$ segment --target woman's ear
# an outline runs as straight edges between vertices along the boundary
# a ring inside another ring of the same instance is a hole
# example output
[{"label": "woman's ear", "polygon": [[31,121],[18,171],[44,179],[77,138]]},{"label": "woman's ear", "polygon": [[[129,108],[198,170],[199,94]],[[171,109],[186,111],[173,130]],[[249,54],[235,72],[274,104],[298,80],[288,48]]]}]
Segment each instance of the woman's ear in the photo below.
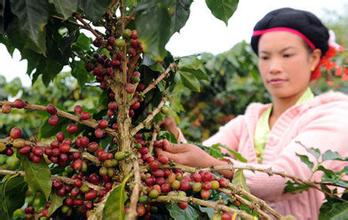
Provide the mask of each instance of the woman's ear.
[{"label": "woman's ear", "polygon": [[321,50],[319,49],[314,49],[311,54],[310,57],[311,55],[310,59],[311,65],[311,71],[314,71],[319,63],[321,58]]}]

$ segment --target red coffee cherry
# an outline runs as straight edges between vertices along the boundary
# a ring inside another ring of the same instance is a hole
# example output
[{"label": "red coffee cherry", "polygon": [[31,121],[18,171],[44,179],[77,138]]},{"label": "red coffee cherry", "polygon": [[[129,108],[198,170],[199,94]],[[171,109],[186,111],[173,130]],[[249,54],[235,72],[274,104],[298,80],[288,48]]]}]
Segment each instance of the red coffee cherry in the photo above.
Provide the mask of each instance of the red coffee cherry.
[{"label": "red coffee cherry", "polygon": [[13,139],[21,138],[22,136],[22,132],[20,128],[15,127],[11,129],[10,132],[10,137]]},{"label": "red coffee cherry", "polygon": [[57,110],[55,106],[51,104],[48,104],[46,108],[46,110],[49,114],[54,115],[56,115],[57,114]]}]

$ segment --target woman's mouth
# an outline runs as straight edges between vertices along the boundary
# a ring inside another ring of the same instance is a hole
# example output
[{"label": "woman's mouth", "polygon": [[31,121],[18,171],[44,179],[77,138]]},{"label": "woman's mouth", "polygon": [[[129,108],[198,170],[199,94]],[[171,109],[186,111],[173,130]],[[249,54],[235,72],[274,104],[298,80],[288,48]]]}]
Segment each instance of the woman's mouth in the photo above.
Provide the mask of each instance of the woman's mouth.
[{"label": "woman's mouth", "polygon": [[286,79],[276,78],[275,79],[271,79],[267,81],[268,84],[273,85],[278,85],[283,83],[289,80]]}]

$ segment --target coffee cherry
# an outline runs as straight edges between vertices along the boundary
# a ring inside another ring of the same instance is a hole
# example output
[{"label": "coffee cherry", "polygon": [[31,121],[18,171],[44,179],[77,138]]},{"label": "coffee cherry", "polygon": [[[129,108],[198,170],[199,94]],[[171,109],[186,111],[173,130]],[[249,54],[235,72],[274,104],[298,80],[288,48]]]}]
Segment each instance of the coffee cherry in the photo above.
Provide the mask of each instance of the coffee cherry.
[{"label": "coffee cherry", "polygon": [[74,108],[74,109],[75,114],[79,114],[78,115],[82,113],[83,109],[80,105],[76,105]]},{"label": "coffee cherry", "polygon": [[88,177],[88,181],[93,184],[96,184],[96,186],[99,182],[100,181],[98,175],[94,173],[93,173]]},{"label": "coffee cherry", "polygon": [[134,85],[135,84],[127,83],[125,87],[126,92],[130,94],[134,93],[136,89],[136,86]]},{"label": "coffee cherry", "polygon": [[220,178],[219,181],[220,186],[224,188],[228,187],[229,183],[229,180],[225,178]]},{"label": "coffee cherry", "polygon": [[137,31],[135,30],[133,30],[130,37],[132,38],[130,39],[137,39],[138,37]]},{"label": "coffee cherry", "polygon": [[65,137],[63,132],[58,132],[56,135],[56,137],[57,141],[62,142],[63,141]]},{"label": "coffee cherry", "polygon": [[21,109],[25,107],[26,107],[27,103],[26,105],[26,101],[25,103],[24,101],[20,99],[16,99],[13,103],[13,106],[16,108]]},{"label": "coffee cherry", "polygon": [[57,125],[59,121],[59,117],[57,115],[53,115],[48,119],[48,123],[52,126],[56,126]]},{"label": "coffee cherry", "polygon": [[182,209],[186,209],[188,206],[188,202],[182,202],[184,201],[180,202],[179,201],[178,206]]},{"label": "coffee cherry", "polygon": [[54,115],[58,114],[57,113],[57,110],[55,106],[51,104],[49,104],[48,106],[47,104],[46,110],[49,114]]},{"label": "coffee cherry", "polygon": [[81,159],[76,159],[78,160],[74,160],[71,165],[71,167],[75,170],[81,170],[83,162]]},{"label": "coffee cherry", "polygon": [[21,137],[22,136],[22,132],[20,128],[15,127],[11,129],[10,132],[10,136],[12,139],[16,139]]},{"label": "coffee cherry", "polygon": [[116,102],[109,102],[108,105],[108,109],[113,111],[117,109],[117,107],[118,107]]},{"label": "coffee cherry", "polygon": [[39,157],[41,157],[42,156],[44,151],[43,150],[41,147],[37,146],[33,147],[32,150],[33,154]]},{"label": "coffee cherry", "polygon": [[6,114],[11,112],[12,107],[10,107],[12,106],[8,104],[4,104],[4,106],[3,104],[1,109],[2,113]]},{"label": "coffee cherry", "polygon": [[97,192],[94,190],[92,190],[88,192],[85,194],[85,199],[88,200],[92,200],[96,198],[97,196]]},{"label": "coffee cherry", "polygon": [[34,154],[30,154],[29,157],[30,160],[34,163],[40,163],[41,159],[41,157]]},{"label": "coffee cherry", "polygon": [[19,153],[23,155],[25,155],[29,154],[30,150],[31,152],[31,147],[27,145],[18,150]]},{"label": "coffee cherry", "polygon": [[159,155],[158,159],[160,163],[164,164],[168,164],[169,162],[169,161],[168,157],[163,155]]},{"label": "coffee cherry", "polygon": [[232,216],[228,213],[224,212],[221,217],[221,220],[232,220]]},{"label": "coffee cherry", "polygon": [[129,29],[125,29],[123,33],[123,37],[125,37],[127,39],[131,37],[132,31]]},{"label": "coffee cherry", "polygon": [[200,194],[202,199],[206,200],[209,199],[210,195],[211,195],[211,191],[209,190],[201,190]]},{"label": "coffee cherry", "polygon": [[176,179],[176,175],[173,173],[169,174],[169,175],[167,179],[168,183],[170,183],[170,184],[174,182]]},{"label": "coffee cherry", "polygon": [[102,37],[98,37],[93,41],[93,45],[97,47],[98,47],[102,46],[103,42],[103,38]]},{"label": "coffee cherry", "polygon": [[111,36],[108,38],[108,45],[113,46],[115,43],[115,39],[116,41],[115,37]]},{"label": "coffee cherry", "polygon": [[187,191],[191,189],[191,186],[189,181],[182,180],[180,184],[180,190],[185,191]]},{"label": "coffee cherry", "polygon": [[137,211],[137,215],[140,216],[140,217],[145,215],[146,211],[144,204],[138,204],[136,211]]},{"label": "coffee cherry", "polygon": [[90,142],[87,148],[88,151],[90,152],[94,152],[98,149],[99,145],[95,142],[91,142],[91,144]]},{"label": "coffee cherry", "polygon": [[210,182],[211,184],[211,188],[214,189],[218,189],[220,186],[219,182],[216,180],[214,180]]},{"label": "coffee cherry", "polygon": [[118,47],[124,47],[126,43],[125,44],[125,40],[121,39],[116,39],[115,41],[115,45]]},{"label": "coffee cherry", "polygon": [[121,160],[125,159],[127,155],[125,152],[119,151],[120,152],[116,152],[114,156],[116,160],[120,161]]},{"label": "coffee cherry", "polygon": [[205,171],[207,172],[203,172],[201,175],[202,177],[202,181],[207,182],[207,181],[211,181],[213,178],[213,176],[211,172]]},{"label": "coffee cherry", "polygon": [[176,180],[172,182],[171,187],[172,188],[175,190],[178,190],[180,187],[180,181],[178,180]]},{"label": "coffee cherry", "polygon": [[75,124],[69,124],[67,127],[67,132],[71,134],[73,134],[77,132],[78,128],[79,127]]},{"label": "coffee cherry", "polygon": [[171,188],[169,183],[165,183],[161,184],[161,190],[163,193],[167,193],[170,192]]},{"label": "coffee cherry", "polygon": [[133,103],[130,107],[131,109],[135,110],[139,108],[140,108],[141,105],[140,102],[136,101],[138,102]]},{"label": "coffee cherry", "polygon": [[143,155],[147,154],[149,152],[147,147],[141,147],[139,150],[139,152]]},{"label": "coffee cherry", "polygon": [[62,182],[60,180],[54,179],[52,182],[52,187],[57,190],[61,189],[63,186]]},{"label": "coffee cherry", "polygon": [[64,143],[60,145],[59,148],[60,153],[69,153],[69,152],[71,148],[69,144],[66,144]]},{"label": "coffee cherry", "polygon": [[154,199],[158,197],[159,195],[159,191],[155,189],[153,189],[148,193],[150,194],[148,194],[150,198]]},{"label": "coffee cherry", "polygon": [[145,179],[145,182],[147,186],[151,186],[155,184],[156,179],[153,177],[149,177]]},{"label": "coffee cherry", "polygon": [[192,190],[195,192],[200,192],[202,188],[202,184],[199,182],[195,182],[192,186]]},{"label": "coffee cherry", "polygon": [[82,199],[74,199],[74,203],[73,201],[74,206],[82,206],[84,202],[83,201]]},{"label": "coffee cherry", "polygon": [[101,119],[98,123],[98,127],[102,129],[109,127],[108,126],[108,121],[104,119]]},{"label": "coffee cherry", "polygon": [[210,190],[212,188],[211,183],[212,182],[203,182],[202,189],[206,190]]},{"label": "coffee cherry", "polygon": [[201,182],[202,180],[201,175],[200,174],[196,172],[197,173],[192,174],[192,179],[196,182]]},{"label": "coffee cherry", "polygon": [[104,135],[104,131],[102,129],[98,128],[95,130],[95,137],[98,138],[102,138]]},{"label": "coffee cherry", "polygon": [[21,138],[20,138],[13,140],[12,145],[14,148],[22,148],[25,144],[25,140]]},{"label": "coffee cherry", "polygon": [[80,120],[86,120],[90,119],[90,113],[88,112],[82,112],[80,116]]}]

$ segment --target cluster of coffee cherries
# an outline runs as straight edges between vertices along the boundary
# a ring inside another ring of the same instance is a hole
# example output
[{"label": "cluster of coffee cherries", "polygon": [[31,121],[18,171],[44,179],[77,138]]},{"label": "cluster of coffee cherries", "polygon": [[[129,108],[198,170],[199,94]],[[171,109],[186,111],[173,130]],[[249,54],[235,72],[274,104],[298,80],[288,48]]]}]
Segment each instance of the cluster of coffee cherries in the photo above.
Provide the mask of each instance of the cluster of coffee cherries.
[{"label": "cluster of coffee cherries", "polygon": [[[90,72],[95,76],[97,81],[100,83],[100,87],[104,90],[108,88],[106,81],[106,78],[110,77],[113,78],[117,74],[123,71],[124,67],[127,74],[127,84],[125,85],[125,89],[128,93],[132,94],[136,91],[138,82],[140,81],[140,73],[134,70],[140,55],[143,51],[142,47],[138,39],[138,34],[135,30],[126,29],[120,37],[110,36],[106,38],[100,37],[96,38],[93,42],[93,45],[99,48],[92,58],[87,62],[85,66],[86,70]],[[100,53],[100,49],[106,49],[110,52],[108,55]],[[141,90],[143,86],[139,86],[138,90]],[[126,54],[127,62],[124,58]],[[135,59],[135,63],[133,62]]]},{"label": "cluster of coffee cherries", "polygon": [[[217,190],[220,188],[226,188],[229,184],[229,180],[225,178],[219,178],[209,171],[201,171],[191,174],[185,173],[180,169],[172,169],[167,166],[170,162],[167,156],[161,155],[154,156],[150,153],[145,141],[142,138],[142,134],[136,134],[136,142],[139,146],[139,158],[140,164],[145,164],[148,166],[149,170],[141,175],[142,180],[146,186],[146,190],[140,198],[138,208],[137,210],[138,216],[145,216],[148,218],[150,214],[150,206],[147,202],[157,198],[158,196],[163,195],[182,196],[191,195],[202,198],[200,199],[208,200],[211,196],[213,190]],[[154,141],[154,148],[159,148],[166,149],[170,144],[168,140],[165,139],[161,140]],[[181,209],[185,209],[189,206],[187,202],[179,202],[178,205]],[[230,215],[227,213],[222,213],[225,215]]]}]

